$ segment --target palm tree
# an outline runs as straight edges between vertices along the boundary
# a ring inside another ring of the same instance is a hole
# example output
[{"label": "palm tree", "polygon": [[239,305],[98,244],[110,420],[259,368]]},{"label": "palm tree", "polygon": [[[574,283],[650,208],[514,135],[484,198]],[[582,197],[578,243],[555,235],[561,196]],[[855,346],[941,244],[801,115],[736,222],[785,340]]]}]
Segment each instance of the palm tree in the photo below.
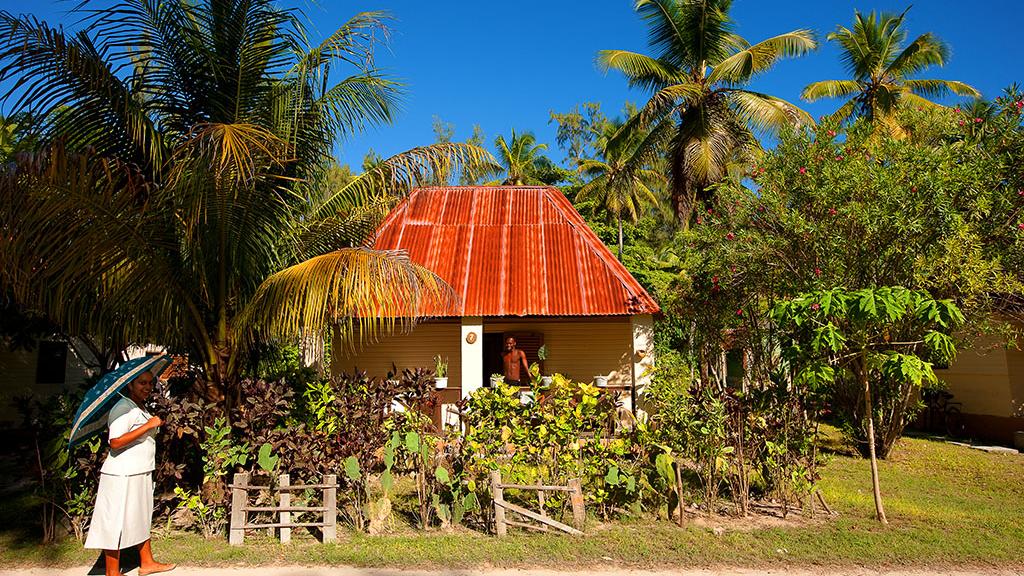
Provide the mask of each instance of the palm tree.
[{"label": "palm tree", "polygon": [[[540,185],[545,184],[538,176],[543,164],[547,159],[541,152],[547,149],[547,144],[537,144],[535,136],[530,132],[519,134],[512,128],[511,137],[508,141],[500,134],[495,140],[495,147],[498,153],[498,162],[504,170],[506,175],[501,185]],[[499,183],[495,180],[491,185]]]},{"label": "palm tree", "polygon": [[17,111],[33,112],[36,146],[0,177],[0,284],[12,290],[19,302],[56,320],[70,334],[102,334],[120,343],[157,342],[189,353],[192,362],[202,367],[208,398],[230,404],[237,399],[239,374],[256,342],[294,342],[320,336],[332,326],[342,341],[408,324],[429,305],[442,309],[451,303],[451,290],[438,277],[401,254],[361,248],[366,235],[399,194],[430,171],[489,157],[479,148],[447,144],[418,148],[385,160],[336,189],[327,186],[335,141],[392,120],[401,87],[374,67],[373,52],[387,18],[380,12],[359,13],[317,45],[309,45],[299,13],[269,0],[208,0],[188,3],[133,0],[86,13],[87,28],[71,36],[32,17],[0,13],[0,81],[13,88],[5,95]]},{"label": "palm tree", "polygon": [[632,129],[621,121],[606,121],[595,143],[600,159],[580,158],[578,172],[591,179],[581,187],[576,196],[578,200],[598,198],[604,210],[616,220],[618,228],[618,259],[622,261],[623,247],[623,216],[628,216],[635,224],[644,207],[658,205],[658,197],[653,190],[666,182],[665,175],[655,167],[659,160],[659,153],[665,142],[671,134],[672,125],[664,121],[648,132]]},{"label": "palm tree", "polygon": [[787,125],[811,123],[810,117],[797,107],[779,98],[741,88],[756,76],[768,70],[781,58],[801,56],[817,47],[812,31],[797,30],[767,39],[752,45],[734,32],[735,24],[728,15],[732,0],[638,0],[634,8],[649,25],[649,44],[656,54],[651,56],[620,50],[599,51],[598,65],[605,70],[614,69],[626,74],[630,85],[653,90],[653,95],[637,117],[635,124],[651,124],[666,118],[673,119],[676,130],[669,148],[672,199],[677,218],[684,229],[688,226],[697,202],[711,200],[711,186],[748,165],[760,148],[754,132],[772,133]]},{"label": "palm tree", "polygon": [[899,137],[906,133],[895,116],[901,106],[934,107],[939,106],[928,99],[953,94],[977,98],[981,95],[976,89],[960,81],[915,79],[909,78],[933,66],[943,66],[949,56],[949,48],[943,41],[931,33],[922,34],[906,45],[908,34],[903,26],[907,10],[898,15],[872,12],[866,16],[855,10],[853,30],[840,26],[826,38],[840,45],[844,65],[853,78],[848,80],[827,80],[812,83],[803,89],[802,98],[810,102],[823,98],[851,97],[831,116],[838,121],[844,123],[861,116],[892,135]]}]

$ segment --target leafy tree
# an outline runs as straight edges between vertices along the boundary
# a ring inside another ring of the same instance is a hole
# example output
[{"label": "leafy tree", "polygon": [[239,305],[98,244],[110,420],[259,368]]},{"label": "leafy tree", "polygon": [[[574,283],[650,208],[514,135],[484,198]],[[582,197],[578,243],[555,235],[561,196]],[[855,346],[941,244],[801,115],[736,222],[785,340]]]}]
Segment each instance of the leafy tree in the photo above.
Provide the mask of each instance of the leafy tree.
[{"label": "leafy tree", "polygon": [[926,292],[897,287],[871,287],[853,291],[837,288],[810,292],[778,305],[772,314],[784,332],[783,343],[788,337],[792,342],[782,350],[790,364],[795,384],[819,387],[835,384],[838,371],[849,372],[861,391],[863,402],[862,418],[866,431],[877,520],[887,525],[878,478],[874,422],[877,407],[872,398],[872,390],[886,384],[895,387],[900,395],[908,398],[925,383],[938,383],[930,359],[947,365],[957,353],[950,332],[962,324],[965,317],[951,300],[935,300]]},{"label": "leafy tree", "polygon": [[209,399],[237,403],[239,373],[254,342],[319,337],[329,325],[337,325],[340,340],[391,328],[415,316],[426,299],[449,300],[450,290],[435,276],[402,256],[359,247],[391,200],[432,170],[487,159],[484,151],[458,144],[424,146],[382,161],[338,189],[324,187],[335,141],[392,121],[400,87],[374,67],[374,47],[385,30],[386,14],[361,12],[312,47],[299,12],[268,0],[146,3],[125,2],[84,12],[86,28],[72,35],[29,16],[0,15],[0,73],[15,111],[32,110],[38,145],[0,180],[0,229],[9,240],[0,254],[0,277],[20,302],[59,322],[69,334],[114,334],[120,342],[158,342],[188,352],[205,377]]},{"label": "leafy tree", "polygon": [[[479,185],[485,177],[495,171],[496,166],[482,166],[476,167],[467,165],[460,171],[459,178],[459,185],[464,186],[468,186]],[[483,130],[478,124],[474,124],[471,136],[466,140],[466,144],[474,147],[481,148],[485,147],[485,136]]]},{"label": "leafy tree", "polygon": [[493,181],[490,185],[498,184],[519,186],[526,185],[550,185],[564,179],[564,173],[555,166],[542,152],[548,148],[546,144],[538,144],[534,135],[528,131],[518,135],[514,128],[508,141],[500,134],[495,140],[494,144],[498,153],[497,158],[505,173],[505,179]]},{"label": "leafy tree", "polygon": [[779,59],[804,55],[818,47],[810,30],[797,30],[752,44],[734,32],[735,24],[729,16],[731,0],[637,0],[635,8],[649,26],[649,44],[655,52],[650,56],[622,50],[603,50],[597,55],[600,68],[618,70],[627,77],[631,86],[652,90],[653,94],[636,119],[636,124],[649,124],[668,119],[675,124],[675,134],[669,148],[672,199],[678,220],[684,229],[689,226],[698,202],[707,202],[713,197],[715,184],[731,175],[738,176],[754,159],[761,148],[754,132],[776,133],[784,126],[813,123],[808,115],[792,104],[776,97],[742,88],[756,76],[768,71]]},{"label": "leafy tree", "polygon": [[616,220],[618,229],[618,257],[621,262],[623,255],[623,215],[628,216],[633,222],[637,221],[645,205],[652,206],[658,204],[658,197],[655,191],[666,179],[657,168],[659,147],[669,134],[671,126],[666,123],[659,124],[648,133],[628,128],[624,122],[606,122],[596,145],[600,159],[584,159],[580,161],[578,171],[589,179],[575,194],[578,201],[597,196],[605,211]]},{"label": "leafy tree", "polygon": [[577,168],[584,160],[593,158],[598,152],[594,145],[600,136],[607,119],[601,111],[599,102],[587,102],[574,106],[569,112],[563,113],[550,112],[549,124],[553,122],[557,124],[556,139],[559,148],[565,152],[571,165]]},{"label": "leafy tree", "polygon": [[[776,351],[778,342],[769,313],[778,303],[808,292],[839,286],[852,290],[882,286],[902,286],[956,302],[972,329],[956,332],[958,342],[968,342],[985,332],[1009,333],[1003,318],[1021,315],[1010,296],[1022,291],[1021,254],[1024,249],[1024,183],[1021,179],[1021,131],[1017,97],[1004,99],[995,118],[980,123],[964,122],[966,115],[949,110],[911,112],[927,116],[933,147],[875,135],[871,125],[862,119],[844,133],[828,121],[811,132],[783,134],[776,151],[766,155],[756,170],[757,191],[738,185],[721,185],[715,203],[697,217],[695,226],[675,240],[682,275],[663,307],[687,321],[678,338],[703,380],[719,380],[723,346],[745,350],[750,378],[769,381],[781,368]],[[917,403],[892,386],[873,391],[879,409],[875,422],[877,451],[883,458],[916,411]],[[860,448],[867,450],[866,431],[858,425],[861,404],[856,382],[839,374],[830,399],[835,416],[851,424],[845,430]]]},{"label": "leafy tree", "polygon": [[830,80],[815,82],[805,88],[801,96],[806,100],[813,101],[823,98],[852,97],[832,115],[840,122],[847,122],[858,117],[864,117],[891,136],[905,136],[905,130],[895,112],[904,106],[935,107],[935,103],[928,99],[953,94],[980,98],[980,93],[972,87],[960,81],[910,78],[933,66],[943,66],[949,56],[949,48],[942,40],[930,32],[922,34],[906,45],[908,34],[904,27],[906,11],[898,15],[885,13],[878,15],[873,11],[867,15],[855,10],[853,28],[839,27],[826,38],[841,46],[843,63],[853,78],[848,80]]}]

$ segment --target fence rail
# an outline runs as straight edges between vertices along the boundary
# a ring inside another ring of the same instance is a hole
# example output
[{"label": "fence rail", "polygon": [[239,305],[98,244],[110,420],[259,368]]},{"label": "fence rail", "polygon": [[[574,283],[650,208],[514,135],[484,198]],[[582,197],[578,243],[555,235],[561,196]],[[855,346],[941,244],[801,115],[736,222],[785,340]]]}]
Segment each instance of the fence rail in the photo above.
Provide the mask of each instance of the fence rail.
[{"label": "fence rail", "polygon": [[[546,532],[550,527],[572,535],[582,535],[585,522],[585,506],[580,479],[570,479],[567,486],[551,485],[540,485],[506,484],[502,482],[500,471],[491,471],[490,476],[492,498],[494,505],[495,533],[499,538],[507,535],[508,526],[512,526]],[[573,516],[573,527],[548,517],[545,507],[546,493],[551,491],[568,492]],[[538,492],[539,513],[518,505],[507,502],[504,498],[504,489],[514,489]],[[533,520],[536,524],[506,518],[506,512],[514,513],[528,520]]]},{"label": "fence rail", "polygon": [[[337,484],[336,475],[325,475],[321,484],[309,484],[291,485],[289,474],[279,475],[277,485],[258,485],[250,484],[250,475],[246,473],[236,473],[230,486],[232,493],[229,538],[229,545],[239,546],[244,544],[245,533],[246,529],[279,529],[281,543],[290,543],[292,528],[309,527],[321,527],[321,538],[324,543],[337,541]],[[291,506],[291,493],[310,489],[322,491],[322,506]],[[279,506],[249,506],[249,493],[266,490],[277,493]],[[265,523],[250,523],[248,518],[249,512],[265,512],[278,513],[277,522]],[[318,512],[322,514],[322,522],[297,522],[292,520],[292,512],[298,514]]]}]

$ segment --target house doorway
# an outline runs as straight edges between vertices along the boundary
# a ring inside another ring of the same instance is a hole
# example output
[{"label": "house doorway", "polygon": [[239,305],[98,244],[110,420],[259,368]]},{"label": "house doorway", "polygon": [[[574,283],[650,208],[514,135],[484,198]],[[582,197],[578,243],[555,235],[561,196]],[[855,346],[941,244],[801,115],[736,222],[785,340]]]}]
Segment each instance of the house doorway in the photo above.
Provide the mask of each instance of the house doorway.
[{"label": "house doorway", "polygon": [[503,333],[498,332],[496,333],[484,333],[483,340],[483,362],[482,385],[486,387],[490,386],[490,376],[493,374],[503,374],[503,368],[502,354],[503,350]]},{"label": "house doorway", "polygon": [[[511,337],[516,339],[517,347],[525,353],[528,365],[539,361],[538,351],[544,343],[544,336],[541,332],[518,331],[502,332],[485,333],[483,343],[483,386],[490,386],[490,375],[495,374],[502,374],[504,370],[503,362],[504,344],[506,338]],[[528,383],[530,379],[529,375],[525,374],[521,377],[524,383]],[[540,361],[542,372],[545,366]]]}]

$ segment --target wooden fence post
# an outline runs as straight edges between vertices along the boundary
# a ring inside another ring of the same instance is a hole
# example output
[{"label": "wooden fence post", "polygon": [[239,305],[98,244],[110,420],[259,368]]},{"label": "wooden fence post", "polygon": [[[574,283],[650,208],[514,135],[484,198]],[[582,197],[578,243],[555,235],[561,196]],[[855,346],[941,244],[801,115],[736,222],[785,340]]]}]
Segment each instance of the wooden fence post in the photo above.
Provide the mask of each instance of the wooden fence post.
[{"label": "wooden fence post", "polygon": [[[546,504],[546,496],[545,492],[542,488],[538,488],[538,494],[539,512],[542,517],[546,518],[547,516],[545,504]],[[541,531],[547,532],[548,528],[546,524],[541,523],[540,528]],[[543,485],[539,479],[537,481],[537,485],[539,486]]]},{"label": "wooden fence post", "polygon": [[337,478],[334,474],[324,475],[324,485],[325,485],[323,501],[324,509],[324,526],[322,530],[322,539],[323,543],[332,543],[337,541]]},{"label": "wooden fence post", "polygon": [[239,546],[244,543],[245,527],[247,516],[246,508],[248,504],[248,499],[247,488],[249,480],[249,473],[235,473],[232,488],[232,498],[230,522],[229,537],[229,544],[233,546]]},{"label": "wooden fence post", "polygon": [[573,523],[575,528],[581,531],[584,527],[586,517],[583,493],[580,479],[571,479],[567,482],[570,489],[570,498],[573,516]]},{"label": "wooden fence post", "polygon": [[[282,544],[290,543],[291,537],[291,528],[284,526],[291,523],[291,511],[281,511],[279,521],[282,526],[280,529],[280,540]],[[288,490],[281,490],[279,498],[280,507],[285,508],[290,507],[291,503],[291,492]],[[279,487],[287,489],[290,485],[290,475],[286,473],[279,476]]]},{"label": "wooden fence post", "polygon": [[495,532],[498,537],[503,537],[507,535],[507,526],[505,516],[505,508],[500,504],[504,504],[503,491],[501,484],[501,473],[497,470],[492,470],[490,474],[492,497],[494,504]]}]

